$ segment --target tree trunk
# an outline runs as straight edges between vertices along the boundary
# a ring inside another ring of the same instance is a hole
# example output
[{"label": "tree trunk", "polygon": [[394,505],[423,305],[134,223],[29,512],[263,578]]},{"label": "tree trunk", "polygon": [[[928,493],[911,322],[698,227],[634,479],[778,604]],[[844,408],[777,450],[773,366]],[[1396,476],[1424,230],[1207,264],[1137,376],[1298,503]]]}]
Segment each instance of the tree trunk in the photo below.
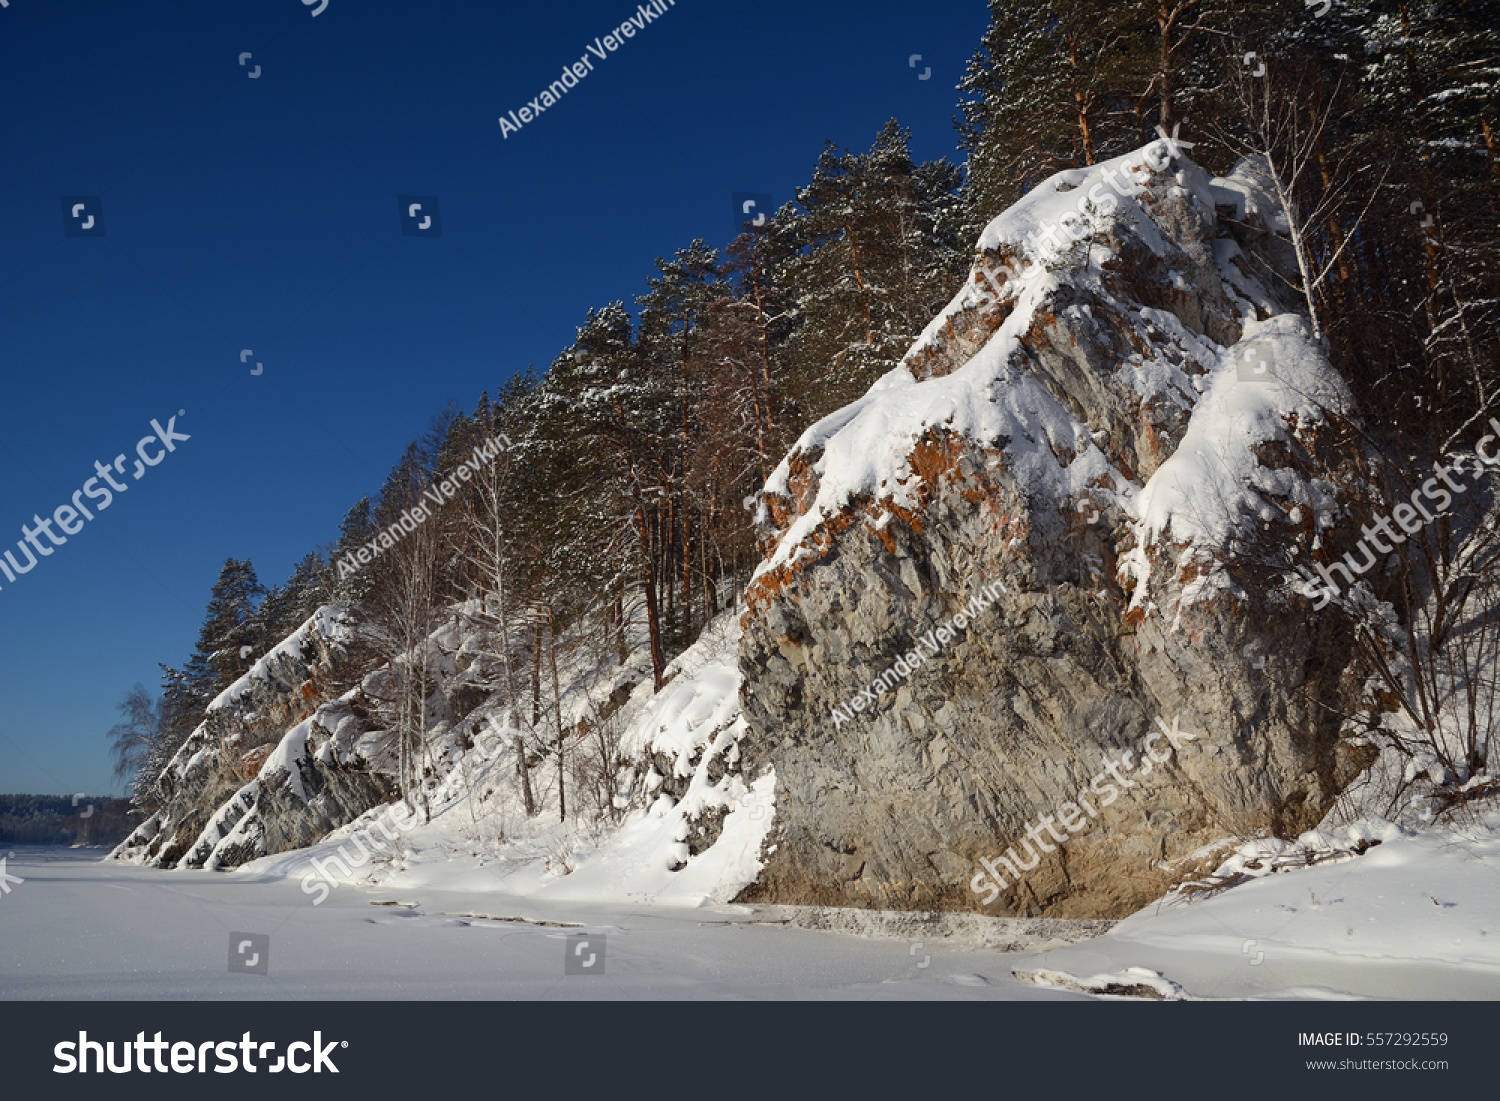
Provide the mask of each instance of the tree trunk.
[{"label": "tree trunk", "polygon": [[717,616],[718,612],[715,583],[710,574],[707,533],[711,530],[713,512],[711,507],[709,518],[703,527],[703,533],[700,539],[700,566],[704,589],[705,627]]},{"label": "tree trunk", "polygon": [[531,725],[534,730],[540,721],[541,662],[542,650],[541,624],[539,619],[534,619],[534,639],[532,673],[532,720]]},{"label": "tree trunk", "polygon": [[555,624],[552,607],[548,604],[546,611],[549,630],[549,652],[554,695],[555,722],[557,738],[557,761],[560,822],[566,822],[565,761],[565,741],[563,732],[559,683],[556,661],[556,645]]},{"label": "tree trunk", "polygon": [[[865,343],[867,347],[873,345],[873,321],[867,288],[863,277],[853,225],[846,224],[844,230],[849,242],[850,256],[860,295],[865,328]],[[875,381],[872,368],[871,384]]]},{"label": "tree trunk", "polygon": [[653,569],[649,523],[645,506],[637,483],[632,488],[637,503],[636,518],[641,564],[641,580],[646,602],[654,684],[654,690],[659,691],[663,685],[664,661]]},{"label": "tree trunk", "polygon": [[1488,119],[1481,119],[1481,129],[1487,155],[1487,160],[1491,174],[1494,178],[1491,185],[1500,188],[1500,159],[1497,159],[1496,144],[1492,126]]},{"label": "tree trunk", "polygon": [[675,571],[672,567],[672,555],[676,534],[676,499],[669,495],[666,504],[666,516],[662,525],[664,529],[660,544],[660,552],[658,576],[663,579],[666,602],[664,622],[668,635],[672,632],[676,623],[675,590]]},{"label": "tree trunk", "polygon": [[1158,13],[1159,46],[1158,73],[1160,105],[1160,126],[1170,133],[1175,116],[1173,99],[1174,91],[1172,80],[1171,53],[1171,31],[1178,12],[1172,9],[1169,0],[1161,0]]},{"label": "tree trunk", "polygon": [[613,612],[616,629],[615,635],[617,648],[617,659],[621,665],[625,664],[629,657],[627,630],[623,600],[619,591],[617,589],[613,604]]},{"label": "tree trunk", "polygon": [[693,606],[691,580],[692,548],[691,512],[685,498],[681,506],[682,517],[681,571],[683,622],[682,644],[684,648],[693,641]]},{"label": "tree trunk", "polygon": [[[758,270],[755,275],[754,298],[757,311],[766,399],[766,415],[767,431],[775,432],[774,415],[771,405],[771,399],[773,383],[770,372],[771,358],[769,343],[768,324],[764,311],[763,294]],[[762,466],[766,463],[762,454]]]},{"label": "tree trunk", "polygon": [[528,817],[534,816],[536,812],[535,800],[531,783],[526,751],[522,738],[518,735],[512,740],[517,759],[517,768],[523,795],[525,811]]}]

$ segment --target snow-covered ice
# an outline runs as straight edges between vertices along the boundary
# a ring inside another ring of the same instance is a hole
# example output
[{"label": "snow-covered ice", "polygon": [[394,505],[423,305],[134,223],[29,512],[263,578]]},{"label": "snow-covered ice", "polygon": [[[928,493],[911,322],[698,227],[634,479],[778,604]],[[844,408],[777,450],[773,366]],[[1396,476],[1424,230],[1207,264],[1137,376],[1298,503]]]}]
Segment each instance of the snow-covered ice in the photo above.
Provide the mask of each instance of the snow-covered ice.
[{"label": "snow-covered ice", "polygon": [[[342,888],[315,908],[290,879],[59,860],[65,850],[18,850],[8,868],[25,881],[0,898],[0,999],[265,1000],[333,999],[706,999],[1045,1000],[1078,997],[1020,982],[1010,975],[1006,954],[891,938],[865,938],[778,924],[782,917],[750,907],[621,906],[518,898],[491,890]],[[228,973],[230,933],[270,935],[269,974]],[[607,946],[603,975],[564,975],[567,936],[603,933]]]}]

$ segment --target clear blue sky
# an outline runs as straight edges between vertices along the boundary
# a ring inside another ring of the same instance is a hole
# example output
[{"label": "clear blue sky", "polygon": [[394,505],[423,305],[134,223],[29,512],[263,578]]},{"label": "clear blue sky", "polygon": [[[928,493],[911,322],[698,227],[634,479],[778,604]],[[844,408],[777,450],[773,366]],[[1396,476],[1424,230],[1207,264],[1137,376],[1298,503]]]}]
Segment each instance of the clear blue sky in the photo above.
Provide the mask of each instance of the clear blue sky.
[{"label": "clear blue sky", "polygon": [[[653,262],[700,237],[720,247],[732,236],[731,193],[768,192],[780,206],[809,175],[825,138],[862,151],[891,116],[911,128],[917,158],[955,157],[956,84],[988,21],[982,0],[910,3],[682,0],[603,60],[558,104],[507,138],[497,119],[522,107],[637,9],[631,0],[520,4],[456,0],[331,0],[318,16],[298,0],[166,2],[11,0],[0,12],[0,552],[13,548],[35,513],[47,517],[122,452],[127,490],[13,584],[0,575],[0,792],[114,792],[105,738],[118,701],[135,681],[158,690],[158,662],[182,663],[194,643],[209,591],[226,556],[252,559],[264,584],[282,581],[301,554],[332,539],[348,506],[377,489],[404,447],[450,399],[465,408],[529,363],[544,370],[591,307],[642,293]],[[136,442],[181,410],[175,429],[192,437],[135,481]],[[397,194],[438,197],[442,237],[403,236]],[[65,196],[99,196],[104,236],[65,236]]]}]

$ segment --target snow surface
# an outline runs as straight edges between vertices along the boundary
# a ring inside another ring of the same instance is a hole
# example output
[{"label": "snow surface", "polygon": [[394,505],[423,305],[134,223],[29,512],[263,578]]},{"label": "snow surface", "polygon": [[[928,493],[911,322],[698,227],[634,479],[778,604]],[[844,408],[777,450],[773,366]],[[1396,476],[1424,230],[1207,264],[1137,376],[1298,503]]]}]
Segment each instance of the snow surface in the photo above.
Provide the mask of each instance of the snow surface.
[{"label": "snow surface", "polygon": [[[145,868],[117,863],[79,863],[70,850],[25,850],[20,846],[6,870],[24,880],[0,900],[0,999],[255,1000],[425,999],[986,1000],[1046,1001],[1079,997],[1019,982],[1009,975],[1007,955],[938,941],[859,937],[797,927],[778,914],[745,907],[612,906],[520,899],[498,892],[492,879],[478,890],[424,888],[417,892],[345,887],[317,908],[292,883],[278,877]],[[268,975],[228,972],[230,934],[270,935]],[[565,975],[568,937],[603,934],[606,948],[602,975]]]},{"label": "snow surface", "polygon": [[[1147,980],[1163,997],[1189,999],[1250,998],[1498,999],[1500,988],[1500,812],[1491,812],[1486,820],[1414,832],[1377,819],[1364,819],[1338,830],[1312,831],[1295,842],[1255,841],[1244,843],[1216,872],[1220,875],[1249,877],[1243,883],[1189,902],[1171,898],[1142,910],[1097,939],[1035,956],[1014,956],[1014,970],[1067,989],[1097,989]],[[1303,867],[1308,854],[1352,853],[1359,842],[1379,842],[1363,852]]]},{"label": "snow surface", "polygon": [[[1290,469],[1269,469],[1257,458],[1256,449],[1270,443],[1288,442],[1292,427],[1321,424],[1329,411],[1347,414],[1350,400],[1346,386],[1330,366],[1302,317],[1282,314],[1262,323],[1246,317],[1241,342],[1218,353],[1178,448],[1157,469],[1140,492],[1129,499],[1135,519],[1136,546],[1122,561],[1122,575],[1135,580],[1132,608],[1145,601],[1150,573],[1147,549],[1167,540],[1190,547],[1202,572],[1183,594],[1182,607],[1209,592],[1230,586],[1222,555],[1239,538],[1254,540],[1258,524],[1288,515],[1271,498],[1313,511],[1320,531],[1334,526],[1339,508],[1331,486],[1307,481]],[[1244,377],[1246,364],[1252,371],[1265,364],[1265,382]]]},{"label": "snow surface", "polygon": [[[1194,902],[1157,902],[1094,939],[1035,954],[983,946],[1028,941],[1006,935],[1006,921],[958,914],[933,924],[931,916],[734,905],[668,906],[659,899],[601,904],[555,894],[517,895],[493,877],[476,879],[466,861],[428,860],[420,877],[376,887],[346,884],[318,907],[282,875],[151,869],[96,861],[101,852],[17,847],[6,869],[23,880],[0,900],[0,999],[677,998],[730,999],[1047,999],[1113,989],[1121,996],[1179,999],[1500,999],[1500,814],[1480,822],[1414,832],[1374,819],[1305,835],[1296,842],[1247,842],[1222,863],[1220,874],[1248,874],[1246,881]],[[272,971],[266,976],[227,973],[229,933],[270,934]],[[602,978],[563,975],[567,936],[604,934],[608,968]],[[1310,867],[1270,871],[1271,865],[1303,862],[1307,853],[1349,852],[1360,841],[1381,843]],[[1013,922],[1045,941],[1049,922]]]}]

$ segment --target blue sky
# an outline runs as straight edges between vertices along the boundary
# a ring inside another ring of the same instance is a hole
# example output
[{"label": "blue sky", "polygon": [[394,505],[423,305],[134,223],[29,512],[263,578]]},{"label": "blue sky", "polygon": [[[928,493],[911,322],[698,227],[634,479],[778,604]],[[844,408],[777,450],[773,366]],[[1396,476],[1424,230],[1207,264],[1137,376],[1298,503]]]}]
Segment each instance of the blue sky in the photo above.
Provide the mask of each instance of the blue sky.
[{"label": "blue sky", "polygon": [[[459,0],[331,0],[318,16],[298,0],[185,2],[10,0],[0,23],[0,552],[13,548],[34,515],[50,516],[116,455],[125,454],[124,493],[14,583],[0,578],[0,792],[114,792],[105,738],[121,696],[138,680],[156,691],[159,662],[182,663],[194,642],[209,591],[226,556],[252,559],[264,584],[282,580],[305,551],[331,540],[347,507],[379,486],[404,447],[450,399],[465,408],[530,363],[544,370],[591,307],[643,293],[653,262],[700,237],[720,247],[731,237],[733,192],[768,192],[780,206],[809,175],[825,138],[862,151],[891,116],[911,128],[918,159],[955,155],[956,84],[987,23],[985,4],[682,0],[606,57],[556,106],[505,138],[497,119],[524,106],[637,8],[625,0],[520,5]],[[442,237],[401,234],[399,194],[438,197]],[[136,443],[179,412],[175,432],[192,436],[135,479]],[[103,236],[66,236],[64,197],[97,196]]]}]

